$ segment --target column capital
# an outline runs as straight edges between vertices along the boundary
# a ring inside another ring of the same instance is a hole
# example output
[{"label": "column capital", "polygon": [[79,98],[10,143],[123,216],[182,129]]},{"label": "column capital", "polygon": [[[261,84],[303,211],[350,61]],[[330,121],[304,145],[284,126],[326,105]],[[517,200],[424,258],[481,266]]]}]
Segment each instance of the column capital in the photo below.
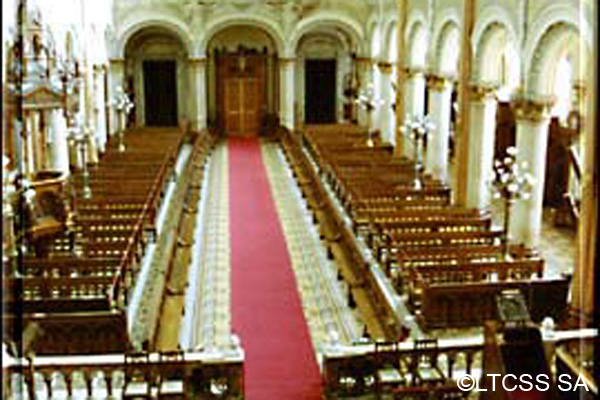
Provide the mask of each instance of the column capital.
[{"label": "column capital", "polygon": [[377,63],[377,66],[379,70],[382,74],[387,75],[391,74],[392,70],[392,66],[393,64],[391,62],[381,61]]},{"label": "column capital", "polygon": [[204,65],[205,65],[207,61],[207,58],[205,57],[190,57],[189,59],[188,57],[188,62],[193,65],[199,65],[197,66]]},{"label": "column capital", "polygon": [[369,64],[369,65],[373,63],[373,59],[369,57],[358,57],[355,59],[358,64]]},{"label": "column capital", "polygon": [[407,79],[410,79],[421,76],[425,76],[426,73],[425,68],[421,67],[403,67],[404,71],[406,75]]},{"label": "column capital", "polygon": [[278,58],[279,62],[284,65],[290,65],[296,62],[296,58],[288,57],[282,57]]},{"label": "column capital", "polygon": [[483,84],[472,84],[468,86],[469,98],[473,101],[481,102],[490,99],[495,98],[496,93],[498,86],[494,84]]},{"label": "column capital", "polygon": [[113,65],[120,65],[124,64],[125,60],[124,58],[110,58],[109,61],[110,64]]},{"label": "column capital", "polygon": [[435,92],[442,92],[446,90],[451,88],[453,82],[452,78],[444,76],[432,74],[428,74],[426,77],[427,88]]},{"label": "column capital", "polygon": [[551,97],[537,97],[525,96],[521,94],[514,97],[511,102],[511,106],[515,112],[515,116],[517,120],[525,120],[535,122],[541,122],[550,118],[550,111],[554,103],[554,99]]}]

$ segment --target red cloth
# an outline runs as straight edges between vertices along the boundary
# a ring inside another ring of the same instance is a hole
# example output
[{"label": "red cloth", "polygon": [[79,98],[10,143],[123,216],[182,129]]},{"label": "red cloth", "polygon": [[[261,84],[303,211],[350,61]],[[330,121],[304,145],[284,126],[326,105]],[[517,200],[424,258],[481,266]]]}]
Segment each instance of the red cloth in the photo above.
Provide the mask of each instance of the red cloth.
[{"label": "red cloth", "polygon": [[262,158],[258,139],[229,139],[231,260],[232,270],[232,319],[233,331],[240,336],[245,353],[245,381],[246,399],[251,400],[321,400],[321,378],[303,311],[285,240],[275,207]]}]

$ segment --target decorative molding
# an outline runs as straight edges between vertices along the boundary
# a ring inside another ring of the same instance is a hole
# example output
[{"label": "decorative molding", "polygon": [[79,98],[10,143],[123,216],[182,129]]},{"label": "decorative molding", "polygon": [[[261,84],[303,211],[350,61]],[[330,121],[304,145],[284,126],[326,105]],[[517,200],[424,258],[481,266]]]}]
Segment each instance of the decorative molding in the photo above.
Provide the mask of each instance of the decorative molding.
[{"label": "decorative molding", "polygon": [[110,58],[109,61],[110,64],[123,64],[125,63],[125,59],[123,58]]},{"label": "decorative molding", "polygon": [[357,63],[360,64],[371,64],[373,63],[373,59],[369,57],[357,57],[356,60]]}]

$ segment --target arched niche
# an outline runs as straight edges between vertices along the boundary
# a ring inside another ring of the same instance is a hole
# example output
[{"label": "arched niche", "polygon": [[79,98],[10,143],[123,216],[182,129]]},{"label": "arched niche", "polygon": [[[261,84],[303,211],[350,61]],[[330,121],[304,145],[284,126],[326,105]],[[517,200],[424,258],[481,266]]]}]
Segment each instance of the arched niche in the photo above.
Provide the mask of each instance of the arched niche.
[{"label": "arched niche", "polygon": [[[228,134],[257,134],[269,121],[273,121],[278,114],[279,82],[278,50],[280,46],[268,31],[257,25],[240,23],[233,25],[228,25],[209,38],[206,46],[207,60],[207,95],[209,124],[223,131],[228,130]],[[237,111],[232,109],[237,102],[233,98],[246,101]]]},{"label": "arched niche", "polygon": [[125,47],[125,68],[124,89],[131,97],[135,106],[135,112],[130,114],[130,123],[140,126],[176,126],[190,119],[192,112],[192,102],[188,101],[194,94],[192,89],[187,47],[177,33],[162,26],[147,26],[130,35]]},{"label": "arched niche", "polygon": [[[344,117],[344,81],[350,79],[353,72],[353,51],[355,47],[351,35],[339,27],[331,25],[321,25],[303,34],[298,41],[295,51],[296,55],[295,87],[296,109],[297,120],[301,123],[307,122],[316,122],[313,115],[315,110],[320,110],[324,112],[317,119],[322,117],[322,121],[317,122],[330,123],[342,121]],[[311,95],[314,88],[310,84],[313,71],[322,65],[322,73],[332,77],[321,80],[321,86],[327,86],[326,97]]]}]

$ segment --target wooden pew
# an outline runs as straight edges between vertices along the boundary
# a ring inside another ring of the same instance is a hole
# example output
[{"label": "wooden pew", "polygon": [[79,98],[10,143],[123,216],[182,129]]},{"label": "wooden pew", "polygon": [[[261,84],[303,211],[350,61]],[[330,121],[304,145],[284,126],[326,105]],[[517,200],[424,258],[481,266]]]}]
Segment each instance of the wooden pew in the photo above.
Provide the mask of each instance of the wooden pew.
[{"label": "wooden pew", "polygon": [[425,284],[422,288],[422,303],[418,317],[421,325],[427,329],[435,328],[460,327],[480,325],[487,320],[494,320],[498,318],[496,302],[496,298],[502,291],[518,289],[524,294],[533,321],[540,322],[544,317],[549,316],[556,320],[561,320],[566,310],[567,298],[571,278],[567,277],[530,280],[509,280],[498,282],[455,283],[439,284]]}]

